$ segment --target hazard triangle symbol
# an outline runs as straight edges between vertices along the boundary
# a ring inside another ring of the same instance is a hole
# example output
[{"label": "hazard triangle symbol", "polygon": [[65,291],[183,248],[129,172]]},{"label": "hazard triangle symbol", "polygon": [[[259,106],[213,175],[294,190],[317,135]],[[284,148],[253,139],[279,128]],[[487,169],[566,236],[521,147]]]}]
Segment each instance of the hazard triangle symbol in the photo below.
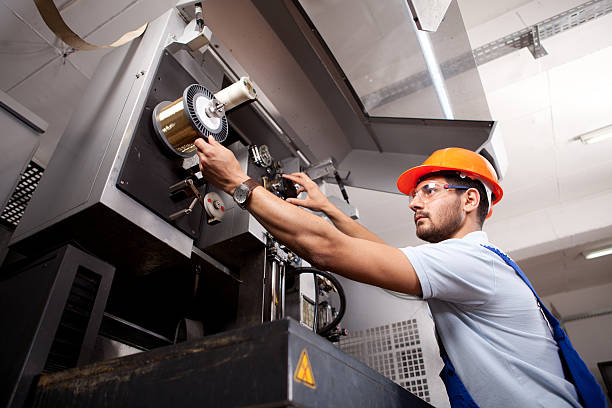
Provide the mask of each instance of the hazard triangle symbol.
[{"label": "hazard triangle symbol", "polygon": [[299,359],[294,375],[294,380],[303,384],[313,389],[316,389],[316,386],[311,364],[310,363],[306,349],[303,349],[300,355]]}]

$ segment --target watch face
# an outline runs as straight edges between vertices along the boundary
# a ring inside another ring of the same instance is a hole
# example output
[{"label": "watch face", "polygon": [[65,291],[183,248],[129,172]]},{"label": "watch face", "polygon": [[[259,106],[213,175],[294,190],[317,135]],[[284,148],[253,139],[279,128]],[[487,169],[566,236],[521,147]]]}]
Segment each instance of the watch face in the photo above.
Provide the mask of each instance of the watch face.
[{"label": "watch face", "polygon": [[233,193],[235,201],[239,204],[244,204],[246,201],[249,195],[249,189],[246,185],[242,184],[239,184]]}]

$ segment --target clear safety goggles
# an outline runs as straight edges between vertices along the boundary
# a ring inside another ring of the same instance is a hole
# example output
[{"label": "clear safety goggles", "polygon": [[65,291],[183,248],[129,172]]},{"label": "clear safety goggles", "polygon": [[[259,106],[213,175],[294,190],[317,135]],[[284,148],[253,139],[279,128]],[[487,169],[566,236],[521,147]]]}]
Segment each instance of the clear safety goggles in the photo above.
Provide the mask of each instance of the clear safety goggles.
[{"label": "clear safety goggles", "polygon": [[469,187],[431,182],[423,185],[418,189],[413,192],[409,197],[411,203],[417,196],[424,202],[428,202],[434,197],[442,191],[454,189],[467,190],[471,188]]}]

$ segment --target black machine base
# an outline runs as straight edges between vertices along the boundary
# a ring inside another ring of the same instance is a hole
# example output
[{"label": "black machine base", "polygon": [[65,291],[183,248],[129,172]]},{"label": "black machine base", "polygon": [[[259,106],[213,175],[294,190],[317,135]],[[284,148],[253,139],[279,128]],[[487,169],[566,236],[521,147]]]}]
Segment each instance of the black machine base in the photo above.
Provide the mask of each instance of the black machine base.
[{"label": "black machine base", "polygon": [[430,407],[430,405],[292,320],[286,319],[257,326],[231,331],[197,340],[52,374],[45,374],[40,377],[31,402],[34,407],[219,407]]}]

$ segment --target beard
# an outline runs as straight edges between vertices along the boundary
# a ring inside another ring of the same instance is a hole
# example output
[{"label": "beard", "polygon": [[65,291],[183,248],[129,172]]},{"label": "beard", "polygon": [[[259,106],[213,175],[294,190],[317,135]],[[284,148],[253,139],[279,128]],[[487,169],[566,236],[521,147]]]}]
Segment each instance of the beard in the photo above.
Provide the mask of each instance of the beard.
[{"label": "beard", "polygon": [[423,215],[427,218],[422,225],[416,225],[416,234],[418,238],[430,243],[437,243],[453,237],[461,226],[462,220],[462,214],[459,205],[449,205],[445,210],[441,211],[441,216],[438,222],[434,222],[430,217],[430,213],[422,211],[417,212],[415,215]]}]

